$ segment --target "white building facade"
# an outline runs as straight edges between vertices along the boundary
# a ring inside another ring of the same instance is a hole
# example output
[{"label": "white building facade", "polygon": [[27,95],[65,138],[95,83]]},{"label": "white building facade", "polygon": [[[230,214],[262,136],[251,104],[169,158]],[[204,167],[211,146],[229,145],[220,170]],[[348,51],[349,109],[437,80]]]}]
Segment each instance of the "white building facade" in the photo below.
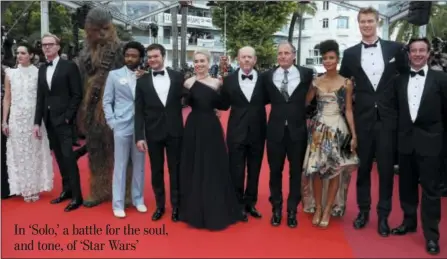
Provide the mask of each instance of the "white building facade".
[{"label": "white building facade", "polygon": [[[299,28],[298,23],[295,27],[293,43],[300,53],[301,59],[299,63],[302,65],[321,67],[321,57],[317,47],[320,42],[329,39],[335,39],[339,44],[341,54],[347,48],[360,42],[361,38],[357,22],[357,11],[338,6],[328,1],[315,1],[317,8],[315,16],[304,15],[303,20],[301,47],[298,49],[298,42]],[[187,26],[187,63],[192,64],[193,56],[194,51],[199,48],[206,48],[213,54],[213,63],[218,62],[220,56],[224,54],[225,50],[223,38],[223,32],[218,28],[213,26],[210,7],[206,6],[207,1],[194,1],[192,6],[188,7]],[[177,38],[180,50],[180,35],[177,37],[173,37],[171,30],[172,22],[170,10],[160,13],[146,21],[148,23],[152,22],[157,24],[159,28],[157,37],[154,41],[149,32],[133,31],[134,39],[146,45],[155,42],[162,44],[167,50],[166,60],[168,65],[171,65],[172,59],[172,41]],[[289,24],[286,24],[282,29],[273,35],[275,43],[278,43],[288,39]],[[135,7],[136,2],[128,2],[128,5],[133,5],[132,10],[136,11],[147,12],[155,7],[143,11],[141,7]],[[362,3],[366,6],[372,6],[377,9],[379,6],[377,1]],[[178,26],[178,32],[180,34],[181,18],[180,12],[177,17]],[[146,6],[157,5],[154,3],[142,2]],[[359,1],[354,3],[359,6]]]}]

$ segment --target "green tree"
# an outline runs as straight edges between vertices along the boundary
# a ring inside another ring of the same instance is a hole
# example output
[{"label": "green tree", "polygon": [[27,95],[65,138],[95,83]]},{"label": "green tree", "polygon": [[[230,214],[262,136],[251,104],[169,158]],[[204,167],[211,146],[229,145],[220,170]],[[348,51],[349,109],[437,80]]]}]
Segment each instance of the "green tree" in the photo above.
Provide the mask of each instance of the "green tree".
[{"label": "green tree", "polygon": [[[8,31],[15,23],[15,25],[10,32],[11,36],[16,39],[24,39],[30,42],[34,42],[40,38],[40,31],[41,27],[40,22],[41,18],[40,11],[40,1],[35,1],[31,2],[12,2],[7,7],[4,14],[2,25],[5,25]],[[63,42],[71,42],[73,38],[71,19],[71,16],[66,7],[55,2],[49,2],[49,18],[50,32],[51,32],[59,36]],[[31,4],[28,9],[26,9],[30,3]]]},{"label": "green tree", "polygon": [[225,13],[226,15],[226,44],[227,50],[230,56],[235,57],[238,49],[244,46],[249,45],[255,48],[257,55],[259,65],[275,63],[275,45],[273,39],[273,34],[279,30],[288,23],[289,17],[296,9],[296,5],[294,2],[282,1],[273,3],[269,2],[217,2],[217,6],[212,11],[212,17],[213,23],[216,27],[220,28],[223,35],[225,24]]},{"label": "green tree", "polygon": [[[439,37],[443,38],[447,37],[447,28],[445,25],[445,18],[447,15],[447,4],[433,4],[432,9],[432,13],[429,22],[426,27],[427,36],[430,40],[435,37]],[[419,26],[414,25],[410,23],[404,19],[395,21],[390,24],[389,31],[390,36],[396,32],[397,32],[396,41],[407,43],[409,39],[418,35],[419,33]]]},{"label": "green tree", "polygon": [[121,25],[116,25],[116,28],[117,34],[120,40],[125,41],[132,41],[133,39],[133,37],[131,33],[125,29],[125,27]]}]

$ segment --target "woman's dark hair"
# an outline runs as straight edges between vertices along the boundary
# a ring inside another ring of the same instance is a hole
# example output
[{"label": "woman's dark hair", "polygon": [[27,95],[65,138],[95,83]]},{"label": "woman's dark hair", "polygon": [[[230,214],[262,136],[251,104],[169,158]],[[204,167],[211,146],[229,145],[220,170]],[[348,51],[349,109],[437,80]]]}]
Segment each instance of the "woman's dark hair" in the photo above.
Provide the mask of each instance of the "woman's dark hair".
[{"label": "woman's dark hair", "polygon": [[335,52],[337,57],[339,57],[340,56],[339,45],[335,40],[327,40],[320,43],[319,46],[320,55],[322,56],[331,51]]},{"label": "woman's dark hair", "polygon": [[27,42],[23,41],[17,44],[17,50],[19,47],[23,47],[26,48],[29,55],[35,54],[35,50],[32,45]]},{"label": "woman's dark hair", "polygon": [[145,54],[145,49],[143,45],[139,42],[133,41],[129,41],[131,42],[126,43],[123,50],[123,56],[127,50],[128,49],[134,49],[138,50],[140,54],[140,58],[144,58]]}]

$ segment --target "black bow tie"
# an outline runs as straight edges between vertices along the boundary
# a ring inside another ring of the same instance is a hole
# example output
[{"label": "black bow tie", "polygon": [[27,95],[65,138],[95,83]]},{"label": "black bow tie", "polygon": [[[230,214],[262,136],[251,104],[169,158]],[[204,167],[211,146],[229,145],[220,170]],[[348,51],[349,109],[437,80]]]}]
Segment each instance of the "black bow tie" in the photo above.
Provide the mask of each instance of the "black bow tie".
[{"label": "black bow tie", "polygon": [[414,76],[419,75],[423,77],[425,76],[425,74],[424,70],[419,70],[418,72],[412,71],[410,71],[410,76],[412,77],[416,77]]},{"label": "black bow tie", "polygon": [[378,41],[374,42],[373,44],[369,44],[362,42],[362,43],[365,48],[369,48],[374,47],[374,48],[377,47],[377,43]]},{"label": "black bow tie", "polygon": [[165,72],[164,70],[160,71],[153,71],[153,76],[161,75],[164,76]]},{"label": "black bow tie", "polygon": [[248,75],[242,74],[241,78],[243,79],[241,80],[244,80],[248,78],[249,80],[253,80],[253,75],[252,74],[247,76]]},{"label": "black bow tie", "polygon": [[47,66],[52,66],[53,65],[53,61],[48,61],[44,64]]}]

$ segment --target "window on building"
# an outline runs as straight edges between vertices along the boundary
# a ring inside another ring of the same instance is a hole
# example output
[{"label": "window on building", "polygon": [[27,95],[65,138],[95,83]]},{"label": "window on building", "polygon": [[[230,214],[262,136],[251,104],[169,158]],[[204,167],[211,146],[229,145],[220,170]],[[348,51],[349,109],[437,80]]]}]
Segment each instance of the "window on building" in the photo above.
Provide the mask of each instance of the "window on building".
[{"label": "window on building", "polygon": [[312,29],[312,19],[308,18],[305,18],[305,20],[304,18],[302,22],[303,28],[301,29],[306,30]]},{"label": "window on building", "polygon": [[340,29],[349,29],[349,17],[339,17],[337,20],[337,28]]},{"label": "window on building", "polygon": [[322,28],[328,28],[329,26],[329,19],[328,18],[324,18],[323,21]]},{"label": "window on building", "polygon": [[329,1],[324,1],[323,4],[323,10],[329,10]]}]

